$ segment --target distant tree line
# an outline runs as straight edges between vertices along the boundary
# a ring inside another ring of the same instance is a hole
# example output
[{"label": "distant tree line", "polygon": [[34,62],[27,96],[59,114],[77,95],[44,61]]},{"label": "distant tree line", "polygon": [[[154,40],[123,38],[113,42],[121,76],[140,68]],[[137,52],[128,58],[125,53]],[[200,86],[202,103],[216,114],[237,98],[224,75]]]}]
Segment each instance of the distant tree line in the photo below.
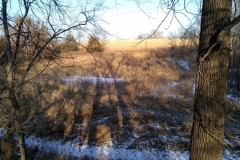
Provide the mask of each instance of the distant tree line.
[{"label": "distant tree line", "polygon": [[163,32],[158,30],[151,30],[153,31],[142,33],[140,33],[137,37],[137,39],[159,39],[163,38]]}]

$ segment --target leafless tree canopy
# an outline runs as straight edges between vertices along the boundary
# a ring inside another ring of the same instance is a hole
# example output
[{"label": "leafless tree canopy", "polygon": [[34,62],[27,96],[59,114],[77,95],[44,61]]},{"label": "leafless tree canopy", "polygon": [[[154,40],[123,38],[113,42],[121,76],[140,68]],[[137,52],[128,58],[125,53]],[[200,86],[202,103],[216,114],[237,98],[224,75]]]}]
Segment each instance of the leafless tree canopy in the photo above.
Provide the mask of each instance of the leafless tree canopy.
[{"label": "leafless tree canopy", "polygon": [[2,13],[1,17],[1,23],[4,24],[4,35],[8,38],[7,43],[9,47],[11,54],[8,54],[8,61],[13,57],[18,57],[22,48],[32,45],[31,55],[29,61],[26,71],[28,72],[36,61],[47,47],[49,48],[49,45],[54,39],[62,37],[62,34],[68,31],[77,31],[86,32],[90,29],[94,27],[98,19],[97,12],[103,9],[103,2],[101,1],[96,2],[88,1],[74,1],[52,0],[45,0],[41,1],[35,0],[24,0],[20,1],[10,0],[6,1],[2,0],[1,3],[1,9]]},{"label": "leafless tree canopy", "polygon": [[[0,108],[5,112],[9,111],[13,112],[7,116],[8,120],[1,118],[0,122],[9,123],[4,126],[10,126],[5,128],[9,136],[2,143],[3,148],[1,149],[6,151],[6,155],[10,156],[2,159],[13,159],[13,148],[5,148],[3,147],[12,146],[13,141],[11,139],[16,131],[20,148],[21,159],[26,159],[23,134],[21,120],[21,97],[24,97],[22,91],[22,86],[41,73],[48,65],[48,63],[43,64],[45,65],[37,68],[36,63],[42,58],[48,58],[49,61],[53,60],[52,56],[55,54],[55,45],[54,40],[61,38],[63,33],[73,31],[77,31],[86,32],[90,29],[95,27],[98,19],[98,11],[103,10],[103,1],[75,0],[77,1],[53,0],[2,0],[0,7],[1,14],[0,15],[0,22],[3,28],[1,43],[4,47],[4,49],[0,54],[0,59],[2,63],[0,66],[1,81],[0,88]],[[35,70],[34,74],[28,75],[31,70]]]}]

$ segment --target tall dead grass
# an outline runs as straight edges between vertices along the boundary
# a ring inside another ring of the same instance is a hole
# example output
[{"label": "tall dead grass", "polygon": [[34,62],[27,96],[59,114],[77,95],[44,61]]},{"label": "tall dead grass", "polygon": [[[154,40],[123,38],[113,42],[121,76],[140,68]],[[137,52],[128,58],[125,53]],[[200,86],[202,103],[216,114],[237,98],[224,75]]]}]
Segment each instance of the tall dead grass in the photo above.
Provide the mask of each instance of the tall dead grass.
[{"label": "tall dead grass", "polygon": [[[24,85],[21,92],[24,94],[23,98],[23,124],[25,132],[34,134],[41,137],[47,137],[51,139],[63,139],[66,141],[79,137],[79,144],[91,144],[98,145],[107,144],[111,147],[111,142],[117,142],[120,147],[122,143],[130,138],[134,140],[129,148],[140,148],[149,147],[153,148],[166,149],[170,146],[174,149],[180,149],[188,147],[188,142],[177,141],[177,140],[172,141],[172,137],[184,133],[184,138],[189,138],[189,134],[191,127],[191,110],[193,93],[192,86],[194,79],[194,72],[183,71],[173,59],[174,58],[189,60],[191,68],[194,68],[194,63],[189,59],[195,56],[184,52],[180,54],[173,53],[172,45],[163,40],[146,40],[138,46],[131,48],[137,41],[124,42],[122,41],[108,42],[107,50],[103,53],[89,53],[81,51],[65,53],[61,53],[61,58],[50,63],[48,67],[41,76]],[[85,76],[112,77],[113,78],[124,78],[126,81],[119,83],[98,83],[94,84],[90,82],[80,81],[68,84],[60,80],[65,76],[74,76],[72,75]],[[36,66],[32,73],[39,71],[48,63],[43,62]],[[166,135],[166,137],[170,137],[168,141],[162,141],[159,135]],[[48,154],[52,157],[59,160],[61,156]],[[41,150],[38,155],[43,154],[40,159],[46,159],[43,152]],[[140,136],[137,138],[132,136],[134,135]]]},{"label": "tall dead grass", "polygon": [[[174,57],[188,60],[196,55],[188,53],[180,55],[174,55],[171,42],[167,39],[163,39],[155,40],[149,39],[132,48],[133,45],[139,42],[139,40],[123,41],[111,41],[106,43],[108,50],[103,53],[89,53],[81,51],[77,52],[64,53],[60,54],[62,58],[58,59],[56,64],[52,64],[45,72],[49,75],[53,75],[59,79],[64,76],[72,76],[76,75],[81,76],[91,76],[111,78],[123,78],[127,83],[125,89],[134,96],[138,95],[150,95],[159,96],[175,94],[176,95],[187,95],[191,94],[187,90],[191,89],[194,78],[194,72],[189,72],[183,71],[173,59]],[[179,82],[183,80],[185,81],[176,87],[169,85],[172,82]],[[182,45],[182,40],[175,40],[175,44]],[[190,67],[194,68],[194,64],[190,64]],[[149,44],[147,49],[145,44]],[[61,64],[62,66],[56,65]],[[175,89],[168,89],[173,88]]]},{"label": "tall dead grass", "polygon": [[[173,61],[166,57],[164,58],[158,58],[159,54],[142,51],[143,52],[137,51],[139,52],[125,53],[109,53],[89,55],[88,53],[83,54],[75,58],[74,62],[81,62],[81,66],[75,66],[63,68],[56,66],[50,72],[57,69],[56,73],[65,73],[65,75],[94,76],[98,77],[115,78],[123,78],[127,81],[132,83],[131,90],[143,90],[147,92],[154,92],[155,88],[159,86],[166,85],[168,82],[179,81],[181,76],[183,72]],[[73,64],[73,62],[65,60],[61,62],[61,63],[67,66]]]},{"label": "tall dead grass", "polygon": [[[183,46],[190,45],[192,44],[187,41],[189,40],[175,39],[150,39],[142,40],[144,39],[140,39],[138,40],[120,40],[104,41],[103,43],[105,50],[105,52],[128,52],[145,51],[156,50],[160,49],[171,48],[174,44],[174,48],[175,47]],[[81,46],[80,44],[79,47],[81,50],[85,50],[87,43],[85,42],[81,42]]]},{"label": "tall dead grass", "polygon": [[141,40],[131,40],[113,41],[109,41],[105,43],[106,48],[106,52],[125,52],[142,51],[147,51],[152,50],[161,49],[169,47],[170,44],[168,39],[148,39],[143,41]]},{"label": "tall dead grass", "polygon": [[[130,138],[134,133],[141,136],[132,145],[133,148],[137,148],[152,138],[157,139],[158,135],[168,133],[167,126],[173,123],[170,114],[181,113],[190,108],[191,102],[185,100],[185,98],[191,96],[189,92],[193,79],[185,80],[183,83],[181,78],[186,72],[181,70],[179,66],[171,59],[172,54],[171,47],[167,47],[167,42],[160,40],[148,48],[141,46],[137,49],[124,47],[124,42],[116,42],[116,46],[113,46],[103,53],[90,53],[78,51],[79,52],[62,53],[61,56],[66,58],[55,59],[56,63],[51,63],[49,68],[45,70],[42,77],[36,79],[24,87],[25,96],[28,100],[23,109],[24,124],[26,132],[35,133],[39,136],[57,139],[62,138],[66,140],[73,138],[77,136],[81,138],[80,144],[90,144],[101,145],[106,143],[110,145],[113,140],[120,144]],[[118,78],[122,78],[126,81],[119,83],[97,83],[95,84],[81,80],[75,83],[68,84],[60,80],[64,76],[71,76],[69,75],[107,77]],[[165,142],[158,141],[150,147],[164,148]],[[156,123],[162,127],[161,129],[152,127],[149,123]],[[172,81],[181,83],[176,88],[171,85]],[[162,47],[157,45],[162,42]],[[60,64],[68,67],[61,67]],[[132,40],[132,44],[136,43]]]}]

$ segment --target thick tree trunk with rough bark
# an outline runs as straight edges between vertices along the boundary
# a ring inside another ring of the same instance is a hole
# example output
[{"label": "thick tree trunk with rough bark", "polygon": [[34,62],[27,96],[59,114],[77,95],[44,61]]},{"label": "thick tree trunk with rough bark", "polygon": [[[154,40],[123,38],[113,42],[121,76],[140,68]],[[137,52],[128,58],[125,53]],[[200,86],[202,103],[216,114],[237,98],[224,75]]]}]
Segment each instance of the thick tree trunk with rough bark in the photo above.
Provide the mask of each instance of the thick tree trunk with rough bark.
[{"label": "thick tree trunk with rough bark", "polygon": [[201,58],[213,44],[217,42],[217,37],[220,32],[231,20],[231,0],[204,0],[203,2],[201,26],[200,38],[198,56],[198,62],[196,82],[196,89],[194,107],[193,127],[192,128],[191,138],[190,159],[193,160],[221,160],[224,146],[224,134],[225,112],[226,100],[228,71],[229,63],[229,51],[224,45],[229,46],[230,42],[230,29],[226,30],[223,39],[224,44],[218,43],[210,52],[207,57],[201,60]]}]

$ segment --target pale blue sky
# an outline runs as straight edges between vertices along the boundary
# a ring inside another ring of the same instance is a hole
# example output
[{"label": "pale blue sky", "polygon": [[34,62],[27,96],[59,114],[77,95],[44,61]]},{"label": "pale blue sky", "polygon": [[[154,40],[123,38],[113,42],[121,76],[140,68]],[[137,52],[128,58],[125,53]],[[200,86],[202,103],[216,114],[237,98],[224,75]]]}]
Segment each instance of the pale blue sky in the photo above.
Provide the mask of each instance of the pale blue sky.
[{"label": "pale blue sky", "polygon": [[[141,7],[145,12],[141,11],[137,4],[133,1],[117,0],[118,5],[116,7],[112,7],[115,5],[115,1],[111,0],[107,0],[106,5],[112,8],[107,10],[102,14],[102,18],[110,24],[102,24],[103,27],[112,34],[116,35],[118,37],[125,39],[133,39],[137,37],[141,33],[149,32],[154,29],[157,28],[160,23],[164,18],[166,14],[159,7],[158,9],[158,4],[160,0],[151,0],[151,3],[146,3],[141,5]],[[176,32],[181,27],[179,23],[175,20],[170,24],[172,13],[165,21],[159,29],[164,32],[165,36],[172,32]],[[190,21],[186,16],[181,14],[177,14],[178,19],[180,20],[183,25],[187,25]],[[188,6],[188,11],[196,12],[196,7],[194,2]],[[177,8],[179,9],[183,7],[183,0],[180,0],[179,4],[177,4]],[[191,17],[193,16],[188,14],[187,16]],[[109,37],[107,38],[114,39],[113,37]],[[168,28],[169,25],[171,26]]]},{"label": "pale blue sky", "polygon": [[[140,33],[144,33],[149,32],[158,27],[158,26],[164,18],[166,14],[158,6],[160,0],[148,0],[148,3],[141,4],[141,10],[134,0],[106,0],[104,5],[109,8],[99,12],[100,18],[108,23],[99,23],[106,31],[115,36],[108,36],[107,39],[115,39],[118,37],[124,39],[135,39]],[[179,23],[174,19],[170,25],[170,22],[172,14],[164,21],[159,30],[164,32],[164,35],[167,36],[172,32],[176,32],[181,27]],[[190,21],[185,15],[181,14],[177,14],[178,19],[181,21],[181,24],[186,25],[190,23]],[[188,7],[188,11],[195,12],[197,7],[195,3],[191,3]],[[179,0],[179,3],[176,4],[177,8],[179,9],[183,8],[183,0]],[[17,7],[18,1],[14,0],[11,2],[12,8]],[[11,10],[19,12],[19,8]],[[185,0],[188,1],[200,1],[198,0]],[[187,14],[187,16],[192,17],[192,15]]]}]

